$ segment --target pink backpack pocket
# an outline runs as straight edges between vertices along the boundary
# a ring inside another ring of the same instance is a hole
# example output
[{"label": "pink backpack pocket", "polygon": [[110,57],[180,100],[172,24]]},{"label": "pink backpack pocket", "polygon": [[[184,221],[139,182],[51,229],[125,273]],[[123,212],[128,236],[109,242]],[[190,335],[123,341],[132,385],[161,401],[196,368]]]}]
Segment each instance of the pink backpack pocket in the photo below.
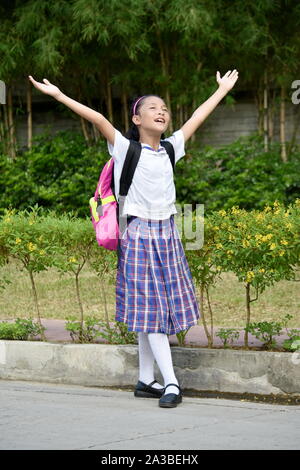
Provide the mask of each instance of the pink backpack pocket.
[{"label": "pink backpack pocket", "polygon": [[[113,176],[114,164],[112,157],[105,165],[101,173],[95,193],[89,202],[92,220],[96,235],[96,239],[99,245],[110,250],[117,250],[119,237],[119,227],[117,217],[118,204],[113,193],[111,186]],[[101,205],[98,204],[99,198],[101,201]]]}]

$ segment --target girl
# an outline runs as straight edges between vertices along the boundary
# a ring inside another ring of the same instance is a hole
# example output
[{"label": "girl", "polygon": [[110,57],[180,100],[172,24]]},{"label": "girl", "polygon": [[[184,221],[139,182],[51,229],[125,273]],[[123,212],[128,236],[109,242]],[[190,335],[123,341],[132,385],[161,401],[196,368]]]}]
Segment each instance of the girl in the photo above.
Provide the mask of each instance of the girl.
[{"label": "girl", "polygon": [[[126,323],[129,331],[136,331],[138,335],[139,365],[139,378],[134,392],[136,397],[159,398],[159,406],[167,408],[175,407],[182,402],[182,391],[174,372],[168,335],[184,330],[197,323],[200,316],[191,274],[174,220],[175,208],[175,191],[172,166],[169,157],[161,143],[161,139],[168,127],[170,120],[170,111],[161,98],[155,95],[145,95],[135,100],[131,109],[132,127],[125,137],[101,114],[83,105],[68,97],[46,79],[41,84],[29,76],[30,81],[39,90],[53,97],[87,120],[95,124],[108,143],[108,149],[114,160],[115,194],[119,197],[119,181],[130,138],[142,143],[142,151],[123,209],[123,214],[129,217],[127,226],[120,240],[120,254],[118,262],[116,293],[116,320]],[[175,156],[175,163],[185,155],[184,144],[194,133],[222,99],[232,89],[238,78],[238,71],[229,71],[221,78],[220,73],[215,74],[219,89],[196,110],[188,121],[167,140],[173,145]],[[154,378],[154,363],[155,359],[163,377],[164,385],[159,384]]]}]

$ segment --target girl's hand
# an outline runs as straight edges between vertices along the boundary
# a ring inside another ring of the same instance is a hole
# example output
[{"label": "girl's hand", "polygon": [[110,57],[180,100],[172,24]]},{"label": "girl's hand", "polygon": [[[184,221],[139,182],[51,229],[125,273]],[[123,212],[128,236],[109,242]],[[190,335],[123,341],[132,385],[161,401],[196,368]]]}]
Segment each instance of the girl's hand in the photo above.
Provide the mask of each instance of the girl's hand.
[{"label": "girl's hand", "polygon": [[44,83],[38,82],[35,80],[34,80],[32,76],[29,76],[29,79],[31,82],[35,87],[36,88],[42,92],[51,96],[57,99],[61,92],[57,86],[51,84],[47,79],[43,79]]},{"label": "girl's hand", "polygon": [[221,79],[220,73],[221,72],[217,71],[216,76],[217,83],[219,84],[219,87],[223,89],[226,93],[230,91],[232,89],[236,82],[238,78],[238,73],[236,69],[232,71],[229,70]]}]

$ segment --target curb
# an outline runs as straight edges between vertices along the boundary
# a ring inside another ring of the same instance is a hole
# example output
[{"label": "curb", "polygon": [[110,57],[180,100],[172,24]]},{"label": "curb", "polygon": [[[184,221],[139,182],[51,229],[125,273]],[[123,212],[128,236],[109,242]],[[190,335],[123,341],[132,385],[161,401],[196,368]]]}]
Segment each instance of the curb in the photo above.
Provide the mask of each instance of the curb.
[{"label": "curb", "polygon": [[[84,344],[63,344],[34,341],[18,341],[0,340],[0,379],[20,380],[103,387],[134,387],[138,378],[138,345]],[[191,394],[215,393],[236,394],[240,395],[249,394],[290,398],[294,401],[300,399],[300,353],[212,349],[172,346],[171,350],[175,372],[182,388]],[[155,363],[156,378],[163,382],[160,372]]]}]

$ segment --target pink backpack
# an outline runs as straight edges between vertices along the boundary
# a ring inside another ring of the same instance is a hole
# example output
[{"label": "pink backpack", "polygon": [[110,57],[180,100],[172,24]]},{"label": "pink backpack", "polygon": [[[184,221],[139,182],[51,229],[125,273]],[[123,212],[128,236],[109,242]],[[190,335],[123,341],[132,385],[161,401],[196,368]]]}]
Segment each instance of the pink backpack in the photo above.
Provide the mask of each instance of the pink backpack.
[{"label": "pink backpack", "polygon": [[[124,199],[129,190],[138,161],[141,153],[142,147],[140,143],[130,139],[130,143],[123,166],[120,180],[119,201],[117,201],[114,190],[114,163],[113,158],[109,159],[101,172],[100,177],[94,195],[89,202],[92,222],[94,227],[98,244],[109,250],[118,250],[120,236],[126,226],[127,216],[121,216],[124,204]],[[165,147],[170,159],[173,169],[175,165],[175,157],[173,145],[168,141],[161,141],[161,145]]]},{"label": "pink backpack", "polygon": [[[101,172],[94,196],[89,200],[92,221],[96,234],[96,239],[99,245],[110,250],[117,250],[119,235],[119,229],[117,217],[117,202],[115,196],[111,187],[111,183],[113,179],[113,175],[114,165],[113,158],[110,158]],[[101,202],[98,206],[98,201]]]}]

